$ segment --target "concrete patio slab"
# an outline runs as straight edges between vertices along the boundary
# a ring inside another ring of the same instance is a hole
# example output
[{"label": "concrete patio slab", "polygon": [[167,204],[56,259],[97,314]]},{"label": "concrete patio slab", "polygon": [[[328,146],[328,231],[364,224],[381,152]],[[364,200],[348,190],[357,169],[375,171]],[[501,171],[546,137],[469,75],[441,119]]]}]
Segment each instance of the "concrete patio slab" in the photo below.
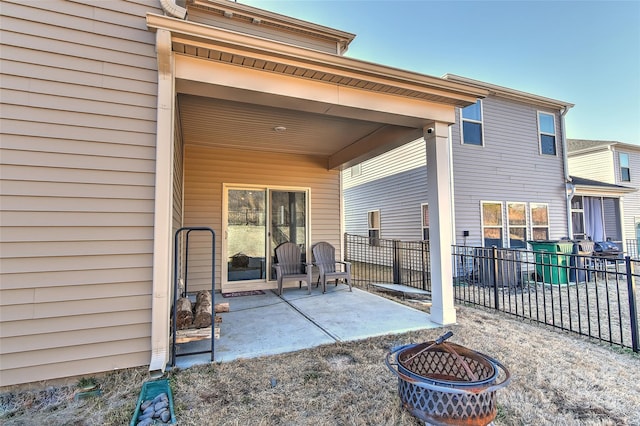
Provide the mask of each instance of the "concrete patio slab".
[{"label": "concrete patio slab", "polygon": [[[339,341],[349,341],[389,334],[398,334],[414,330],[439,327],[430,321],[429,315],[423,312],[356,288],[349,292],[348,287],[342,284],[337,286],[329,285],[325,294],[315,288],[310,296],[306,289],[290,288],[283,291],[282,298],[270,290],[258,295],[223,298],[218,292],[215,296],[215,303],[228,302],[231,310],[221,314],[220,337],[215,340],[214,361],[221,362],[291,352]],[[207,339],[178,345],[176,367],[183,368],[211,362],[210,353],[190,355],[182,354],[210,350],[210,340]]]},{"label": "concrete patio slab", "polygon": [[430,321],[429,315],[423,312],[356,288],[349,292],[348,287],[340,284],[338,287],[328,286],[325,294],[313,294],[309,296],[289,294],[283,291],[283,298],[304,315],[315,325],[323,330],[337,341],[350,341],[388,334],[398,334],[419,329],[434,328],[438,325]]}]

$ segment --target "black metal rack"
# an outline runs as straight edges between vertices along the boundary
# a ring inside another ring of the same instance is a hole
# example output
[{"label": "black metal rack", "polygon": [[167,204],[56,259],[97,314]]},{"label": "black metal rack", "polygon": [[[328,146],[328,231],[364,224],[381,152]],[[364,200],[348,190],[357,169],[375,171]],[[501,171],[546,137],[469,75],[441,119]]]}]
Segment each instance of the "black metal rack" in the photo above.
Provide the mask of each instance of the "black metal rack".
[{"label": "black metal rack", "polygon": [[[176,343],[177,331],[177,301],[179,297],[184,297],[187,295],[188,279],[189,237],[192,232],[207,232],[211,234],[211,287],[212,309],[215,305],[215,231],[208,227],[182,227],[175,232],[174,241],[174,267],[173,290],[172,321],[172,343],[171,366],[175,366],[177,356],[183,356],[210,353],[212,363],[214,360],[214,342],[215,340],[213,310],[212,311],[211,336],[210,338],[211,344],[210,350],[202,351],[185,352],[178,354],[178,343]],[[179,289],[180,255],[183,247],[180,243],[180,237],[185,231],[184,246],[184,261],[185,265],[184,274],[184,290],[181,294]]]}]

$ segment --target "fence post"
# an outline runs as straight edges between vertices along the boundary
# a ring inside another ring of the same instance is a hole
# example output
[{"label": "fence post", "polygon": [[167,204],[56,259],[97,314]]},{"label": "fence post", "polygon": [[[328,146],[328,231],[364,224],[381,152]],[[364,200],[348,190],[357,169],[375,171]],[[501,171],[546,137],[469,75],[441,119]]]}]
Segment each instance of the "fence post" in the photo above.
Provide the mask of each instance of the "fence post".
[{"label": "fence post", "polygon": [[630,322],[632,342],[632,348],[635,353],[640,351],[638,339],[639,339],[639,334],[637,314],[635,280],[633,274],[632,266],[630,257],[626,255],[625,259],[627,280],[629,303]]},{"label": "fence post", "polygon": [[347,251],[348,245],[348,240],[347,242],[348,237],[348,233],[344,233],[344,237],[343,242],[344,246],[343,253],[343,257],[344,261],[349,261],[348,250]]},{"label": "fence post", "polygon": [[401,264],[400,241],[398,240],[392,240],[393,264],[393,282],[396,284],[402,284],[401,270],[400,266]]},{"label": "fence post", "polygon": [[421,252],[422,274],[422,290],[427,290],[427,278],[428,276],[427,263],[425,260],[426,245],[426,241],[421,241]]},{"label": "fence post", "polygon": [[492,255],[491,259],[492,263],[493,277],[494,301],[494,307],[497,311],[499,308],[498,282],[498,264],[497,260],[498,256],[498,250],[496,246],[492,246]]}]

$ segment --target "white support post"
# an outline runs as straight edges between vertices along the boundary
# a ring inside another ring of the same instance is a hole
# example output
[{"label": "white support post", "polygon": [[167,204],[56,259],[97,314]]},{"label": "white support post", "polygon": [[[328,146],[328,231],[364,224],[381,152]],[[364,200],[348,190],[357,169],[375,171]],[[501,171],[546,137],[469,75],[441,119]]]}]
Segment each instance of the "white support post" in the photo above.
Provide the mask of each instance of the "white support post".
[{"label": "white support post", "polygon": [[456,314],[454,306],[452,259],[451,251],[452,247],[452,201],[450,181],[451,177],[450,144],[448,136],[448,124],[437,122],[423,130],[426,144],[428,192],[430,235],[431,285],[432,300],[431,313],[431,320],[442,325],[454,324],[456,320]]},{"label": "white support post", "polygon": [[173,163],[174,101],[175,97],[174,90],[173,56],[171,49],[171,35],[169,31],[158,29],[156,36],[156,45],[158,64],[158,86],[155,185],[153,268],[152,280],[151,357],[149,369],[152,372],[164,370],[169,357],[169,342],[170,332],[169,328],[171,301],[172,242],[171,227],[173,184]]}]

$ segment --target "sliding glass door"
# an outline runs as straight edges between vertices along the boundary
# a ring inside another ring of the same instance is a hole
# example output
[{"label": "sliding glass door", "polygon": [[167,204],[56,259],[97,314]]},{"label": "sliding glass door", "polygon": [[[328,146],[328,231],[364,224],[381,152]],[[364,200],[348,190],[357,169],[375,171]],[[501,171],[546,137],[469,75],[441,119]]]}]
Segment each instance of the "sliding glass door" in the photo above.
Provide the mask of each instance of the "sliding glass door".
[{"label": "sliding glass door", "polygon": [[224,249],[226,268],[226,282],[230,284],[237,282],[264,282],[275,279],[272,269],[275,247],[284,242],[293,242],[299,245],[304,256],[306,256],[308,236],[308,189],[298,189],[258,187],[225,187],[225,210],[226,215]]}]

